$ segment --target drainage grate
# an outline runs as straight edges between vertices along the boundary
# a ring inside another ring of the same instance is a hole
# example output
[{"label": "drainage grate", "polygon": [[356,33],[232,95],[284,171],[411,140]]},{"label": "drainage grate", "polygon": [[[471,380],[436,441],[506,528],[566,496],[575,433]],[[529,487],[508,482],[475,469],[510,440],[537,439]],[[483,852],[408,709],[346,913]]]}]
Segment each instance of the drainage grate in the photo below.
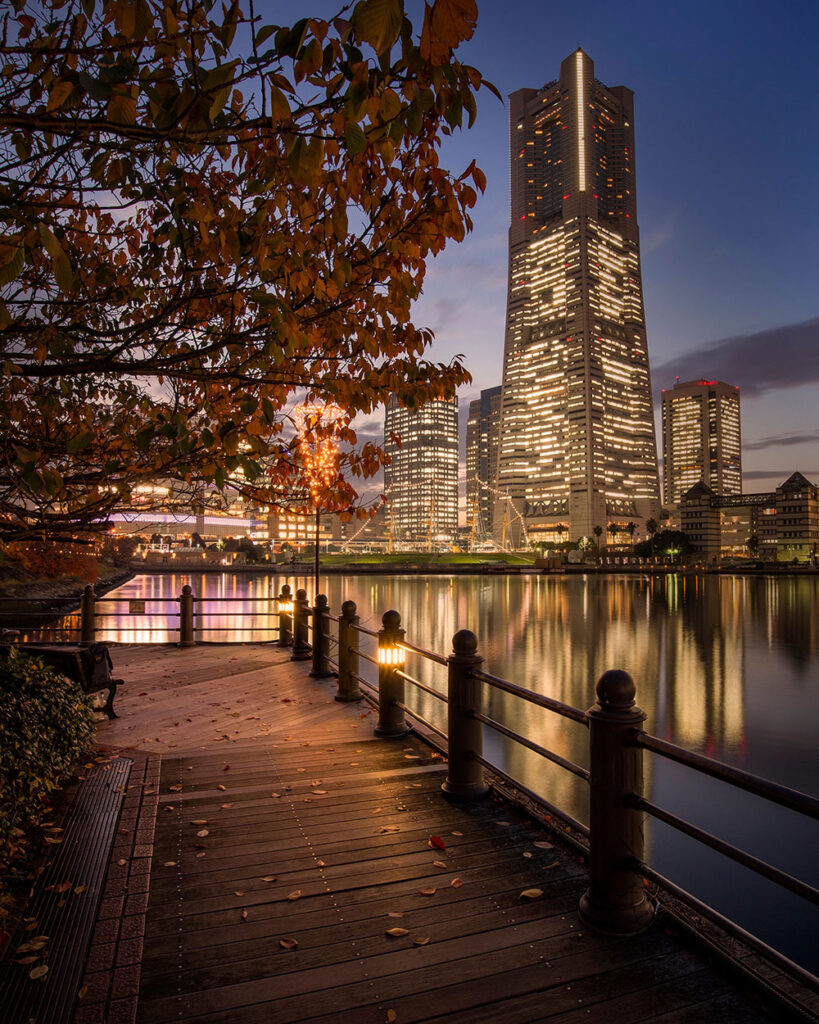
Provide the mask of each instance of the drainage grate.
[{"label": "drainage grate", "polygon": [[[0,968],[0,1003],[3,1007],[5,1024],[66,1024],[71,1020],[104,885],[117,825],[132,764],[130,759],[116,758],[92,769],[76,795],[59,850],[35,884],[26,916],[37,920],[36,930],[28,933],[19,929],[11,946],[11,951],[37,935],[49,936],[43,961],[49,969],[45,978],[32,981],[28,977],[33,965],[23,966],[13,963],[10,952]],[[63,892],[55,892],[67,880],[72,886]],[[74,890],[80,887],[86,887],[79,895]]]}]

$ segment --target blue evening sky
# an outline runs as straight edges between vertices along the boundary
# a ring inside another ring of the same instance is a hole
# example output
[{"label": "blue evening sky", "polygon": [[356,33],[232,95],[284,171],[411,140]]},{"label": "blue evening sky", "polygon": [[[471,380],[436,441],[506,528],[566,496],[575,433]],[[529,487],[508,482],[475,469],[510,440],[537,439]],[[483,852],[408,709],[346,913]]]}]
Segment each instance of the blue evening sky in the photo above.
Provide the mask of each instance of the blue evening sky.
[{"label": "blue evening sky", "polygon": [[[655,393],[680,378],[716,377],[741,386],[745,491],[774,487],[796,468],[819,483],[819,415],[816,402],[819,359],[819,5],[813,0],[716,0],[669,4],[655,0],[561,3],[521,0],[480,0],[476,36],[459,51],[463,60],[476,66],[504,95],[524,86],[536,88],[557,77],[561,60],[580,45],[595,62],[595,76],[608,85],[626,85],[635,92],[636,172],[649,350]],[[446,144],[443,163],[460,172],[475,155],[489,182],[474,212],[475,230],[463,245],[453,245],[431,265],[415,319],[436,332],[431,357],[443,360],[461,352],[475,382],[461,393],[461,405],[501,380],[506,287],[509,190],[507,107],[486,91],[480,99],[477,125]]]}]

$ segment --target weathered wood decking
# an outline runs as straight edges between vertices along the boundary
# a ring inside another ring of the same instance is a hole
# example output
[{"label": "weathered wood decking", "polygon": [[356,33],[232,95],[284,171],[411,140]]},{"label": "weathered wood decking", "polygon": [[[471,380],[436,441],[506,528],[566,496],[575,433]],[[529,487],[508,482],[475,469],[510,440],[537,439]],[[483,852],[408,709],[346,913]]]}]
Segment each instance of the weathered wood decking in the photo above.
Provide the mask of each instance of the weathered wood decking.
[{"label": "weathered wood decking", "polygon": [[[334,682],[308,679],[309,662],[295,664],[276,646],[116,649],[115,670],[127,681],[119,700],[120,720],[100,726],[102,742],[160,752],[163,758],[137,1019],[144,1024],[193,1020],[202,1024],[444,1022],[684,1022],[776,1020],[756,1002],[657,927],[635,939],[609,939],[582,928],[575,910],[585,886],[584,867],[534,825],[492,797],[472,806],[453,805],[442,797],[443,761],[418,740],[375,740],[368,707],[334,702]],[[543,893],[531,901],[520,894],[533,887]],[[431,836],[441,837],[445,850],[430,847]]]}]

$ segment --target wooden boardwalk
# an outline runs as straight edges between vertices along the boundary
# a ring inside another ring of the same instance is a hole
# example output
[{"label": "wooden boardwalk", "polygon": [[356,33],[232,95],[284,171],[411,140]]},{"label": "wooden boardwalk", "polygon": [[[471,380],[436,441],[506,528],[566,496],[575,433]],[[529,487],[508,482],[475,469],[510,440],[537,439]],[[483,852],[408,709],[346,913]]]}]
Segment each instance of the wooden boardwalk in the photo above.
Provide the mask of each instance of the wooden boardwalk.
[{"label": "wooden boardwalk", "polygon": [[633,939],[609,939],[582,928],[575,909],[586,884],[584,867],[545,833],[496,798],[465,806],[449,803],[439,791],[446,770],[441,758],[417,739],[375,740],[369,708],[334,702],[335,682],[308,679],[309,663],[290,663],[287,653],[271,646],[221,647],[115,649],[115,670],[127,681],[117,702],[121,718],[100,728],[102,742],[162,752],[162,767],[137,1018],[142,1024],[193,1021],[203,1024],[337,1024],[526,1022],[738,1022],[779,1020],[658,927]]}]

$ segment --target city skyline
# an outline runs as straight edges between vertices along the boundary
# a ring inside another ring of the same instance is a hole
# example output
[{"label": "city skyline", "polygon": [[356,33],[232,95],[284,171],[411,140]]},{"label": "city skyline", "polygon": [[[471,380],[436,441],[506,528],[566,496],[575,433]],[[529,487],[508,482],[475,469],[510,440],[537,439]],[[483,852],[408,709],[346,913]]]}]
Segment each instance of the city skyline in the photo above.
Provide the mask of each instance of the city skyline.
[{"label": "city skyline", "polygon": [[[819,27],[819,11],[802,3],[775,12],[759,3],[741,7],[733,2],[715,10],[702,4],[675,12],[639,2],[625,13],[592,2],[585,18],[522,1],[498,9],[482,3],[477,31],[463,54],[507,95],[528,84],[542,86],[565,55],[580,46],[594,57],[597,75],[605,82],[626,82],[635,92],[644,296],[657,437],[661,389],[673,386],[675,376],[727,379],[740,386],[743,395],[744,487],[751,490],[778,484],[793,469],[819,477],[819,424],[813,410],[819,371],[819,322],[812,237],[819,227],[811,180],[819,145],[807,126],[813,123],[818,98],[811,84],[810,26]],[[462,352],[474,384],[458,392],[463,412],[482,390],[500,384],[506,296],[506,237],[509,213],[508,104],[482,97],[475,127],[448,140],[444,160],[465,167],[474,156],[488,176],[487,190],[474,211],[475,232],[431,263],[417,316],[437,334],[431,353],[440,360]],[[365,434],[379,436],[382,414],[363,424]],[[509,37],[511,24],[526,24],[528,31]]]}]

